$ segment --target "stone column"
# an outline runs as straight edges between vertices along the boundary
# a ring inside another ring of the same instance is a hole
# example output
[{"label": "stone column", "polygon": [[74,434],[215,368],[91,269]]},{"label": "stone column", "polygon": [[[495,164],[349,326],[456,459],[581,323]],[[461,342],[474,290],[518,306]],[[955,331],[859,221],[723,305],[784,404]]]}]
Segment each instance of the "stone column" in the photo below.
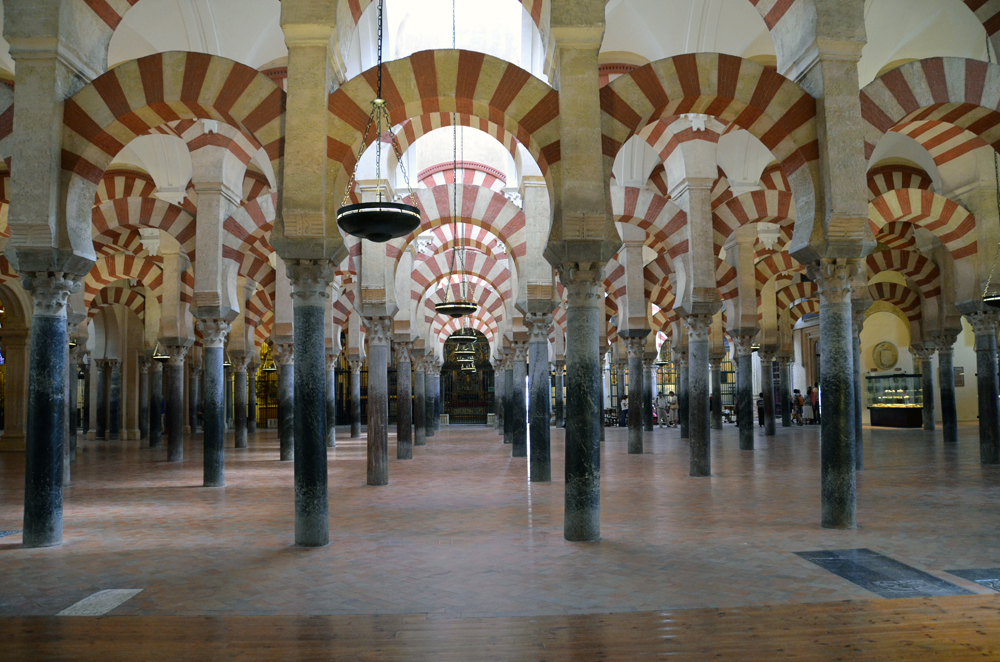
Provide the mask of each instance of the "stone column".
[{"label": "stone column", "polygon": [[413,459],[413,431],[412,426],[413,412],[412,381],[413,383],[411,351],[412,343],[407,341],[396,341],[393,346],[396,360],[397,382],[397,460]]},{"label": "stone column", "polygon": [[653,432],[653,413],[655,396],[654,393],[654,363],[655,355],[651,358],[647,352],[644,356],[642,364],[643,370],[643,427],[646,432]]},{"label": "stone column", "polygon": [[604,303],[601,268],[590,270],[564,267],[559,269],[560,279],[567,291],[567,335],[566,339],[567,387],[567,420],[565,443],[564,538],[570,541],[597,541],[600,537],[600,460],[599,425],[601,404],[594,396],[601,393],[599,351],[600,324]]},{"label": "stone column", "polygon": [[366,319],[368,344],[367,441],[367,484],[373,486],[388,485],[388,372],[392,319],[386,316]]},{"label": "stone column", "polygon": [[329,520],[325,410],[325,362],[326,346],[325,313],[329,296],[328,288],[334,277],[334,269],[328,262],[298,260],[285,263],[292,290],[294,317],[294,412],[295,534],[296,544],[300,546],[323,546],[329,543]]},{"label": "stone column", "polygon": [[933,347],[910,347],[911,354],[919,361],[922,379],[922,416],[923,428],[926,432],[935,430],[935,420],[933,366],[933,355],[935,351]]},{"label": "stone column", "polygon": [[722,357],[714,357],[710,359],[710,367],[712,391],[711,427],[718,430],[722,430],[722,406],[721,387],[722,383],[721,378],[721,369]]},{"label": "stone column", "polygon": [[689,416],[689,368],[688,355],[687,350],[675,352],[675,364],[677,369],[678,381],[678,401],[679,409],[678,413],[680,422],[680,439],[690,439]]},{"label": "stone column", "polygon": [[507,350],[504,363],[505,379],[504,424],[504,444],[512,444],[514,439],[516,422],[514,408],[514,403],[517,391],[517,387],[514,380],[514,361],[513,348]]},{"label": "stone column", "polygon": [[438,371],[437,360],[434,355],[427,355],[425,358],[425,374],[424,378],[425,386],[424,392],[425,414],[424,412],[425,434],[425,438],[431,438],[435,436],[435,415],[436,411],[435,390],[435,381],[434,376]]},{"label": "stone column", "polygon": [[781,367],[780,374],[780,379],[779,396],[781,399],[782,423],[782,427],[791,427],[791,409],[790,405],[791,391],[790,381],[792,360],[785,357],[779,357],[779,363]]},{"label": "stone column", "polygon": [[248,414],[247,429],[249,434],[255,434],[257,430],[257,373],[259,365],[255,363],[251,363],[248,367]]},{"label": "stone column", "polygon": [[364,361],[360,359],[352,359],[348,361],[351,373],[350,382],[350,406],[351,418],[350,439],[360,438],[361,434],[361,394],[360,372]]},{"label": "stone column", "polygon": [[234,383],[234,448],[247,448],[248,420],[248,403],[247,368],[250,358],[246,356],[236,356],[231,359],[233,363]]},{"label": "stone column", "polygon": [[162,446],[163,406],[163,378],[164,374],[162,362],[153,360],[150,366],[149,416],[149,447],[158,449]]},{"label": "stone column", "polygon": [[433,428],[434,432],[440,431],[440,418],[443,411],[443,406],[441,388],[441,374],[442,364],[439,360],[435,359],[432,371],[428,374],[432,376],[433,386],[434,403]]},{"label": "stone column", "polygon": [[860,335],[865,319],[864,311],[853,311],[852,320],[852,347],[853,359],[852,378],[854,409],[855,467],[857,471],[863,470],[864,466],[863,437],[863,406],[861,386],[861,367],[860,350],[861,346]]},{"label": "stone column", "polygon": [[76,277],[60,272],[21,273],[21,285],[31,294],[34,306],[30,336],[30,365],[31,386],[28,392],[25,461],[25,488],[23,523],[23,546],[27,548],[43,547],[58,544],[62,541],[62,515],[65,430],[66,365],[68,360],[67,305],[69,295],[80,288],[80,282]]},{"label": "stone column", "polygon": [[1000,319],[1000,311],[976,311],[965,315],[972,326],[975,334],[975,344],[977,359],[977,382],[979,397],[979,431],[981,463],[987,465],[1000,464],[1000,385],[998,383],[997,348],[997,324]]},{"label": "stone column", "polygon": [[502,356],[495,360],[494,365],[494,395],[495,423],[498,434],[504,438],[504,443],[507,443],[506,431],[504,417],[506,402],[506,383],[505,360]]},{"label": "stone column", "polygon": [[607,400],[606,373],[606,357],[610,348],[606,343],[599,346],[599,375],[598,375],[600,390],[598,396],[599,400],[598,405],[598,418],[597,422],[599,434],[599,441],[605,441],[606,430],[605,421],[605,411]]},{"label": "stone column", "polygon": [[762,373],[761,386],[763,394],[764,420],[764,432],[765,436],[775,436],[774,397],[773,368],[774,352],[761,350],[759,354],[761,362],[761,369]]},{"label": "stone column", "polygon": [[234,381],[233,377],[234,373],[233,366],[224,366],[223,382],[224,394],[224,429],[233,429],[234,411],[233,387]]},{"label": "stone column", "polygon": [[511,366],[512,382],[510,404],[510,409],[512,421],[511,431],[512,457],[527,457],[527,429],[528,421],[527,416],[525,384],[527,377],[527,357],[528,347],[526,342],[519,341],[511,344],[513,354]]},{"label": "stone column", "polygon": [[225,485],[224,458],[225,417],[226,399],[223,389],[228,390],[225,380],[224,355],[225,341],[230,329],[230,324],[225,319],[199,319],[196,326],[202,335],[204,363],[203,422],[204,461],[203,465],[204,487],[221,487]]},{"label": "stone column", "polygon": [[939,380],[939,385],[941,400],[943,439],[944,443],[957,443],[957,414],[953,359],[953,346],[959,335],[959,331],[943,331],[935,336],[935,345],[938,352]]},{"label": "stone column", "polygon": [[530,313],[524,317],[530,332],[528,347],[529,375],[529,410],[528,415],[529,423],[528,442],[530,454],[529,461],[529,481],[534,482],[551,482],[550,427],[551,401],[550,396],[548,338],[553,319],[552,314]]},{"label": "stone column", "polygon": [[278,428],[280,461],[292,461],[294,457],[295,442],[294,437],[295,408],[294,404],[295,388],[295,382],[294,344],[288,342],[272,342],[272,351],[277,365],[278,387]]},{"label": "stone column", "polygon": [[709,332],[713,315],[689,315],[685,320],[688,330],[689,383],[688,388],[691,451],[690,458],[690,476],[711,476],[711,449],[710,414],[708,405],[709,393],[708,385],[709,359]]},{"label": "stone column", "polygon": [[756,329],[731,332],[737,359],[737,394],[738,408],[737,417],[739,429],[739,450],[754,450],[754,400],[752,374],[752,364],[753,340],[757,333]]},{"label": "stone column", "polygon": [[856,472],[855,457],[854,376],[851,283],[859,268],[855,261],[831,259],[823,259],[808,267],[810,278],[817,284],[820,297],[820,340],[821,406],[823,414],[821,418],[821,457],[822,527],[827,528],[856,529]]},{"label": "stone column", "polygon": [[325,393],[326,403],[326,423],[327,429],[326,442],[327,448],[336,448],[336,367],[339,355],[327,353],[326,358],[326,389]]},{"label": "stone column", "polygon": [[104,440],[108,438],[107,426],[108,420],[108,398],[109,376],[109,362],[105,359],[98,359],[96,362],[97,382],[96,389],[97,396],[96,413],[96,426],[95,439]]},{"label": "stone column", "polygon": [[109,363],[109,377],[107,383],[108,401],[108,440],[121,440],[122,399],[122,363],[120,359],[111,359]]},{"label": "stone column", "polygon": [[425,378],[426,364],[425,358],[421,356],[413,357],[413,407],[414,429],[414,446],[426,446],[426,382]]},{"label": "stone column", "polygon": [[648,330],[636,330],[635,333],[646,331],[640,335],[623,337],[627,352],[628,360],[628,393],[629,407],[627,423],[628,427],[628,454],[643,454],[643,404],[643,367],[642,363],[645,344]]},{"label": "stone column", "polygon": [[150,397],[149,370],[151,359],[144,355],[140,355],[138,363],[139,367],[139,418],[138,422],[140,439],[145,439],[149,437]]},{"label": "stone column", "polygon": [[[565,422],[564,409],[564,375],[565,363],[558,361],[555,364],[555,423],[557,427],[563,427]],[[603,420],[600,426],[603,427]]]},{"label": "stone column", "polygon": [[197,352],[191,352],[191,356],[188,361],[188,425],[192,433],[196,433],[198,429],[198,411],[202,404],[201,385],[203,365],[199,357],[195,359]]},{"label": "stone column", "polygon": [[90,413],[91,405],[91,367],[89,361],[86,360],[79,365],[84,372],[84,401],[83,406],[81,431],[85,439],[87,438],[91,427],[91,417]]},{"label": "stone column", "polygon": [[188,350],[187,346],[174,345],[166,347],[170,357],[167,361],[164,373],[165,424],[167,436],[168,461],[178,462],[183,460],[184,399],[184,367],[186,355]]}]

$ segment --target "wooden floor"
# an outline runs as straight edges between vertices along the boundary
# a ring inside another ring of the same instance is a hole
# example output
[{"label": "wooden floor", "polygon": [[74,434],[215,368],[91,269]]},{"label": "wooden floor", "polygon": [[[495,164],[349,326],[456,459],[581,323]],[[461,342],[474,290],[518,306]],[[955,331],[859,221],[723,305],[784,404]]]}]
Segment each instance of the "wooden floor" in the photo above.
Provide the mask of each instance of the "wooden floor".
[{"label": "wooden floor", "polygon": [[621,614],[496,618],[429,618],[425,615],[283,617],[181,617],[113,616],[97,618],[71,617],[26,617],[0,620],[0,660],[297,660],[460,661],[512,660],[523,661],[660,659],[765,661],[784,660],[822,661],[905,660],[1000,660],[1000,595],[801,604],[716,610],[709,609]]}]

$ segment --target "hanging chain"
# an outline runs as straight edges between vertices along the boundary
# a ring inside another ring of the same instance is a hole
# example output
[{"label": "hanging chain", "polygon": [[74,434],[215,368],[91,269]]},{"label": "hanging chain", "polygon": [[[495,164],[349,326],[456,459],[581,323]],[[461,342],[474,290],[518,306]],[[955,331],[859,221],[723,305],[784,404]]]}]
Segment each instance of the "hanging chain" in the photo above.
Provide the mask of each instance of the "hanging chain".
[{"label": "hanging chain", "polygon": [[[1000,220],[1000,162],[997,151],[994,148],[993,152],[995,183],[995,189],[998,217]],[[996,251],[993,258],[987,282],[983,291],[983,299],[987,296],[991,287],[998,260],[1000,257],[1000,242],[998,242]],[[992,65],[992,56],[990,52],[989,36],[986,37],[986,47],[988,62]]]}]

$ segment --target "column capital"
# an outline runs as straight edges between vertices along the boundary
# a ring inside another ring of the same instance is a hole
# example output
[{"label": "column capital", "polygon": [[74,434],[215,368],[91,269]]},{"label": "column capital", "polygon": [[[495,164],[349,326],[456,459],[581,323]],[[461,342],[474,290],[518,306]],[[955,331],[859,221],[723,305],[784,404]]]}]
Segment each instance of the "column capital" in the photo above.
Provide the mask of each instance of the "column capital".
[{"label": "column capital", "polygon": [[959,330],[943,330],[936,333],[931,336],[931,341],[938,352],[952,352],[954,343],[956,342],[960,332]]},{"label": "column capital", "polygon": [[67,317],[68,296],[80,290],[82,277],[64,272],[28,272],[21,274],[21,286],[32,295],[34,306],[34,315],[49,317]]},{"label": "column capital", "polygon": [[625,345],[628,358],[630,359],[643,356],[646,342],[645,336],[627,336],[622,338]]},{"label": "column capital", "polygon": [[339,354],[326,353],[325,358],[325,368],[327,372],[335,369],[339,358]]},{"label": "column capital", "polygon": [[806,266],[808,277],[816,283],[821,300],[832,303],[842,303],[850,300],[852,289],[852,282],[860,270],[860,263],[858,259],[825,258]]},{"label": "column capital", "polygon": [[730,332],[730,336],[736,351],[736,356],[745,356],[753,353],[753,345],[758,333],[758,329],[738,329]]},{"label": "column capital", "polygon": [[[647,370],[654,368],[655,358],[645,358],[644,356],[642,363],[644,369]],[[710,363],[711,365],[711,360]]]},{"label": "column capital", "polygon": [[775,358],[776,352],[772,350],[765,350],[761,349],[758,353],[762,364],[769,364],[773,362]]},{"label": "column capital", "polygon": [[971,325],[976,336],[981,336],[996,335],[997,325],[1000,320],[1000,311],[974,311],[964,315]]},{"label": "column capital", "polygon": [[148,374],[151,361],[151,359],[143,354],[138,355],[138,366],[140,374]]},{"label": "column capital", "polygon": [[912,355],[922,361],[929,361],[932,359],[936,349],[935,347],[922,347],[910,346],[909,350]]},{"label": "column capital", "polygon": [[372,317],[363,319],[367,330],[367,339],[369,345],[389,345],[391,339],[393,322],[391,318],[387,317]]},{"label": "column capital", "polygon": [[684,322],[689,332],[689,342],[694,341],[708,341],[713,315],[705,314],[693,314],[685,317]]},{"label": "column capital", "polygon": [[360,374],[361,369],[364,361],[361,359],[349,359],[348,364],[350,368],[352,374]]},{"label": "column capital", "polygon": [[527,359],[528,347],[528,343],[523,341],[516,341],[511,343],[511,352],[508,356],[510,363],[510,369],[512,369],[516,363],[524,363]]},{"label": "column capital", "polygon": [[412,342],[408,341],[395,341],[393,344],[393,349],[397,363],[410,363],[412,362],[411,358]]},{"label": "column capital", "polygon": [[246,373],[250,362],[250,357],[246,355],[240,355],[231,355],[230,358],[234,372],[239,372]]},{"label": "column capital", "polygon": [[570,264],[561,264],[557,269],[561,282],[567,291],[567,301],[569,306],[578,307],[596,306],[603,293],[603,282],[604,274],[603,265],[596,263],[574,263]]},{"label": "column capital", "polygon": [[710,356],[709,361],[709,365],[711,370],[717,370],[721,369],[721,364],[724,358],[719,356],[713,357]]},{"label": "column capital", "polygon": [[165,346],[169,356],[167,360],[167,364],[173,366],[184,366],[185,358],[189,348],[187,345],[168,345]]},{"label": "column capital", "polygon": [[275,362],[279,365],[287,365],[293,363],[294,357],[294,344],[289,341],[272,341],[272,354],[275,358]]},{"label": "column capital", "polygon": [[854,310],[852,316],[852,325],[853,333],[855,337],[859,336],[863,328],[866,317],[865,311]]},{"label": "column capital", "polygon": [[231,327],[230,323],[224,319],[218,318],[207,318],[197,320],[197,328],[202,334],[202,341],[205,348],[222,348],[224,344]]},{"label": "column capital", "polygon": [[530,337],[529,342],[534,343],[548,342],[548,338],[554,316],[550,313],[527,313],[524,317],[525,323],[528,327],[530,331]]},{"label": "column capital", "polygon": [[330,284],[335,279],[335,269],[333,263],[327,260],[289,260],[285,262],[287,276],[292,287],[293,305],[324,307],[329,296],[327,291]]},{"label": "column capital", "polygon": [[150,364],[150,372],[153,374],[162,373],[163,364],[161,361],[153,360]]}]

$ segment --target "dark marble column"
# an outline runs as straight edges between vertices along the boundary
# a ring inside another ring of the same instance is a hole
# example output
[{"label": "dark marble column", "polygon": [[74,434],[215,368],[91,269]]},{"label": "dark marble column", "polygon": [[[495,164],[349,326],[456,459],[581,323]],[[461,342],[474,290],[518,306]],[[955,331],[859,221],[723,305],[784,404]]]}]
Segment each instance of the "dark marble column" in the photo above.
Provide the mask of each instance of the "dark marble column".
[{"label": "dark marble column", "polygon": [[326,384],[325,382],[326,424],[327,429],[326,436],[326,442],[327,448],[336,448],[336,366],[340,355],[329,353],[326,356]]},{"label": "dark marble column", "polygon": [[933,366],[934,347],[922,347],[911,347],[910,351],[913,355],[915,362],[919,362],[922,379],[922,418],[923,428],[926,432],[935,430],[935,420]]},{"label": "dark marble column", "polygon": [[512,444],[514,437],[514,429],[516,425],[514,410],[514,401],[517,390],[514,380],[513,361],[514,363],[513,349],[507,349],[506,352],[504,367],[505,374],[504,423],[504,444]]},{"label": "dark marble column", "polygon": [[114,359],[110,361],[110,376],[108,382],[108,438],[111,440],[121,440],[121,434],[122,402],[122,363],[120,359]]},{"label": "dark marble column", "polygon": [[655,394],[654,393],[654,369],[653,362],[655,358],[655,354],[651,358],[648,353],[644,356],[642,364],[643,370],[642,374],[643,378],[643,427],[646,432],[653,432],[653,418]]},{"label": "dark marble column", "polygon": [[504,409],[506,405],[506,383],[505,360],[503,356],[494,359],[494,400],[495,424],[498,434],[504,438],[504,443],[507,443],[505,432],[504,413]]},{"label": "dark marble column", "polygon": [[399,340],[393,343],[396,361],[397,381],[397,460],[413,459],[413,431],[412,420],[413,416],[412,377],[411,342]]},{"label": "dark marble column", "polygon": [[603,273],[601,269],[589,270],[561,267],[559,271],[560,279],[567,291],[567,332],[566,341],[567,385],[565,453],[564,538],[569,541],[595,541],[600,539],[600,458],[599,427],[601,403],[595,396],[601,393],[601,369],[599,356],[600,324],[604,309]]},{"label": "dark marble column", "polygon": [[84,371],[84,385],[82,421],[81,431],[85,440],[91,428],[91,416],[90,412],[91,406],[91,372],[90,359],[86,359],[80,366]]},{"label": "dark marble column", "polygon": [[433,370],[428,374],[432,375],[434,398],[434,432],[440,431],[441,421],[441,416],[443,413],[443,406],[441,386],[441,370],[442,366],[441,362],[436,360]]},{"label": "dark marble column", "polygon": [[688,330],[689,381],[688,388],[690,429],[690,476],[711,476],[711,440],[709,402],[709,332],[712,319],[710,315],[689,315],[685,320]]},{"label": "dark marble column", "polygon": [[[564,411],[564,375],[565,363],[558,361],[555,364],[555,425],[558,427],[563,427],[565,422]],[[603,427],[603,421],[600,426]]]},{"label": "dark marble column", "polygon": [[234,397],[233,387],[234,383],[233,374],[234,376],[233,366],[224,366],[223,384],[224,392],[224,430],[232,429],[234,425]]},{"label": "dark marble column", "polygon": [[81,283],[75,277],[67,278],[55,273],[22,273],[21,284],[32,296],[34,306],[30,336],[30,356],[29,361],[30,387],[28,391],[25,460],[25,488],[22,545],[27,548],[44,547],[58,544],[62,541],[63,515],[62,511],[65,428],[66,369],[68,360],[67,315],[67,301],[71,293],[79,289]]},{"label": "dark marble column", "polygon": [[512,367],[511,407],[512,421],[511,433],[512,457],[527,457],[527,427],[528,423],[526,402],[527,356],[528,348],[526,342],[514,342],[511,346],[513,352]]},{"label": "dark marble column", "polygon": [[774,352],[760,351],[759,355],[761,362],[761,384],[763,395],[764,417],[764,432],[765,436],[775,436],[774,397],[773,368]]},{"label": "dark marble column", "polygon": [[[643,426],[644,403],[643,390],[643,367],[642,363],[648,329],[638,329],[623,332],[623,340],[626,348],[628,359],[628,387],[627,391],[629,406],[627,422],[628,428],[628,440],[627,453],[632,454],[642,454],[644,433]],[[625,333],[637,334],[625,336]]]},{"label": "dark marble column", "polygon": [[413,375],[413,408],[414,430],[414,446],[426,446],[426,385],[425,374],[427,362],[424,356],[413,356],[412,361],[414,370]]},{"label": "dark marble column", "polygon": [[257,430],[257,373],[259,365],[255,363],[251,363],[248,367],[248,414],[247,429],[249,434],[255,434]]},{"label": "dark marble column", "polygon": [[327,545],[329,541],[329,518],[325,406],[325,364],[326,346],[325,315],[328,304],[328,287],[334,277],[334,268],[330,262],[297,260],[287,262],[286,270],[292,287],[294,314],[294,424],[295,539],[297,545],[310,547]]},{"label": "dark marble column", "polygon": [[151,359],[144,355],[140,355],[138,363],[139,367],[139,389],[138,412],[138,423],[140,439],[146,439],[149,435],[149,416],[150,412],[149,407],[150,396],[149,379],[149,370]]},{"label": "dark marble column", "polygon": [[202,362],[189,359],[188,364],[188,425],[192,433],[198,432],[198,412],[202,404],[201,388],[203,367]]},{"label": "dark marble column", "polygon": [[935,345],[938,352],[939,381],[942,415],[943,441],[947,443],[957,443],[957,414],[953,359],[953,347],[960,331],[943,331],[935,336]]},{"label": "dark marble column", "polygon": [[225,485],[224,450],[226,396],[223,390],[227,390],[224,349],[225,341],[230,329],[230,323],[222,319],[199,319],[196,325],[201,333],[204,350],[203,355],[203,430],[204,458],[203,467],[204,487],[221,487]]},{"label": "dark marble column", "polygon": [[278,419],[279,453],[280,461],[290,461],[294,460],[295,444],[294,433],[295,411],[294,401],[296,381],[295,377],[294,346],[291,342],[272,342],[272,349],[277,364],[278,390]]},{"label": "dark marble column", "polygon": [[366,318],[368,349],[367,430],[367,484],[371,486],[383,486],[388,484],[388,403],[389,399],[388,386],[388,373],[390,344],[392,329],[392,319],[387,317]]},{"label": "dark marble column", "polygon": [[755,400],[753,391],[752,368],[753,341],[757,333],[755,328],[731,332],[731,336],[735,349],[737,364],[737,417],[739,429],[739,449],[744,450],[754,450],[754,404]]},{"label": "dark marble column", "polygon": [[711,420],[711,427],[718,430],[722,430],[722,412],[721,367],[722,357],[710,357],[710,370],[712,397]]},{"label": "dark marble column", "polygon": [[534,482],[551,482],[550,427],[551,406],[548,338],[553,319],[552,314],[530,313],[525,316],[525,322],[530,332],[528,347],[529,375],[529,408],[528,416],[529,424],[528,440],[529,452],[529,481]]},{"label": "dark marble column", "polygon": [[817,284],[820,297],[820,346],[821,432],[821,477],[822,527],[827,528],[856,529],[856,467],[855,460],[854,377],[851,282],[860,268],[855,261],[824,259],[808,267],[810,278]]},{"label": "dark marble column", "polygon": [[165,419],[165,426],[167,435],[168,461],[178,462],[183,460],[183,438],[184,422],[183,418],[184,410],[183,402],[184,396],[184,367],[188,346],[175,345],[166,347],[170,357],[167,361],[164,371],[164,394],[166,414]]},{"label": "dark marble column", "polygon": [[102,440],[107,440],[108,398],[109,376],[109,362],[105,359],[97,359],[96,364],[97,381],[96,388],[97,399],[96,408],[96,426],[95,439]]},{"label": "dark marble column", "polygon": [[864,466],[863,431],[863,410],[860,347],[861,348],[860,334],[862,330],[865,318],[864,310],[854,310],[853,315],[852,333],[853,353],[853,367],[852,372],[853,386],[855,435],[855,467],[857,471],[863,470]]},{"label": "dark marble column", "polygon": [[154,360],[150,366],[149,421],[149,447],[159,449],[162,444],[163,414],[163,383],[164,371],[162,362]]},{"label": "dark marble column", "polygon": [[348,362],[350,369],[350,411],[351,415],[350,434],[350,438],[355,439],[361,437],[361,388],[360,371],[364,363],[362,359],[350,359]]},{"label": "dark marble column", "polygon": [[247,368],[250,358],[246,356],[236,356],[232,357],[234,380],[234,448],[247,448],[248,422],[248,409],[247,398],[248,394],[247,381]]},{"label": "dark marble column", "polygon": [[690,439],[689,418],[689,366],[687,349],[675,353],[675,365],[677,370],[678,388],[678,401],[679,409],[678,413],[680,424],[680,439]]},{"label": "dark marble column", "polygon": [[1000,320],[1000,311],[976,311],[965,315],[972,326],[975,334],[975,344],[977,359],[977,382],[979,398],[979,432],[981,463],[987,465],[1000,464],[1000,385],[998,381],[997,348],[997,325]]},{"label": "dark marble column", "polygon": [[782,427],[791,427],[791,409],[790,405],[791,393],[791,366],[792,360],[784,357],[779,357],[779,363],[781,367],[780,372],[780,381],[779,394],[781,406],[782,418]]},{"label": "dark marble column", "polygon": [[427,355],[425,358],[425,430],[426,438],[431,438],[435,436],[436,430],[438,404],[437,399],[436,387],[440,371],[437,359],[434,355]]}]

